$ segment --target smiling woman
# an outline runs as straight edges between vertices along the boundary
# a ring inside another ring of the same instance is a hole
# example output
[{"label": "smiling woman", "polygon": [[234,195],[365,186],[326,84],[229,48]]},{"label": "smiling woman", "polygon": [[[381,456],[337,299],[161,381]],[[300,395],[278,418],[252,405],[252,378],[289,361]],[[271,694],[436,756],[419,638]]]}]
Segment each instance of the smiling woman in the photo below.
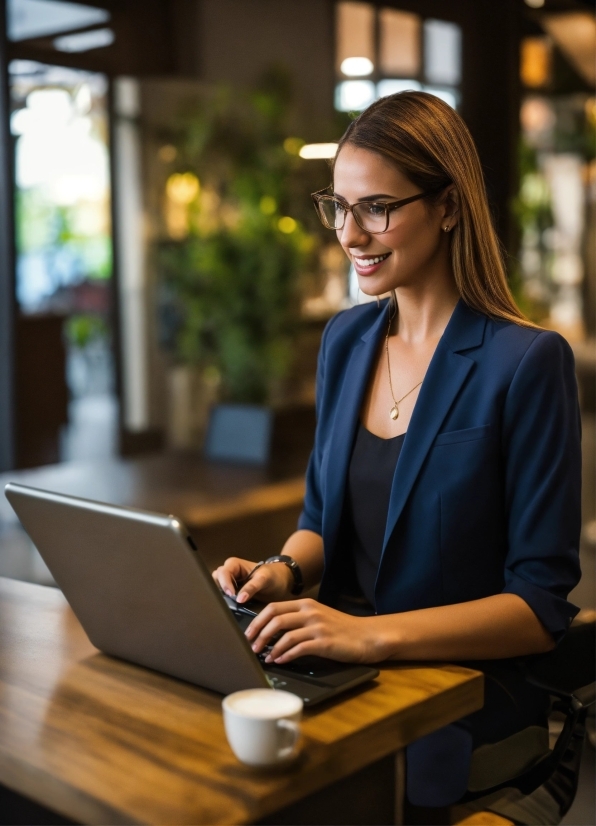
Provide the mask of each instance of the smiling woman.
[{"label": "smiling woman", "polygon": [[[238,602],[255,597],[269,603],[245,632],[258,654],[272,645],[267,659],[281,664],[310,653],[350,662],[393,660],[449,660],[473,662],[487,674],[485,709],[408,747],[407,794],[413,805],[449,806],[465,795],[471,765],[493,744],[515,736],[521,751],[511,765],[531,765],[545,755],[548,695],[523,683],[515,658],[550,650],[565,633],[577,610],[566,598],[579,579],[580,483],[579,415],[572,353],[561,336],[535,327],[522,316],[511,295],[488,207],[478,155],[464,122],[448,105],[428,94],[408,91],[379,100],[351,124],[340,142],[334,166],[332,191],[314,193],[316,208],[354,265],[362,292],[391,298],[346,310],[329,321],[320,349],[317,390],[318,429],[307,475],[307,491],[298,531],[289,538],[281,553],[300,567],[305,586],[320,585],[318,600],[294,598],[292,574],[286,563],[256,566],[253,561],[231,558],[213,574],[224,591],[233,594],[239,581]],[[542,736],[523,739],[528,730]]]}]

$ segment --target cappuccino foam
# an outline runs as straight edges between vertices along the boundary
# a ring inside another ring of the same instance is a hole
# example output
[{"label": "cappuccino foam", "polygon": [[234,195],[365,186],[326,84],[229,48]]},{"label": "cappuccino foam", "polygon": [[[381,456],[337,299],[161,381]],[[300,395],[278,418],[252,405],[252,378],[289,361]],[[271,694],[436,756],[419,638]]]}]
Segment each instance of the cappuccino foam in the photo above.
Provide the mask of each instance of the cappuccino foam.
[{"label": "cappuccino foam", "polygon": [[247,717],[263,719],[274,719],[291,716],[301,711],[302,705],[302,700],[292,693],[270,689],[255,689],[239,692],[230,696],[224,701],[228,710],[236,714]]}]

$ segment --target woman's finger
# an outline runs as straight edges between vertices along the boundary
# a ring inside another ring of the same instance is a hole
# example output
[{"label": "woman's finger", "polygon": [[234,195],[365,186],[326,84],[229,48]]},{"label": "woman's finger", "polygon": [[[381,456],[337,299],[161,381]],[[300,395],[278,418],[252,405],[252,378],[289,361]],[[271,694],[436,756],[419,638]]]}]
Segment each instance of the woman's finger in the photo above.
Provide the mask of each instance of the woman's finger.
[{"label": "woman's finger", "polygon": [[237,595],[237,601],[240,603],[246,602],[271,585],[271,579],[267,572],[259,568],[259,571],[244,584],[241,587]]},{"label": "woman's finger", "polygon": [[298,612],[289,612],[272,618],[252,643],[252,648],[256,653],[260,653],[267,645],[271,645],[273,641],[281,635],[293,629],[299,628],[304,626],[304,617]]},{"label": "woman's finger", "polygon": [[246,637],[250,640],[255,640],[271,620],[275,617],[296,612],[300,610],[300,601],[290,601],[286,602],[269,603],[252,621],[245,631]]},{"label": "woman's finger", "polygon": [[309,638],[304,641],[300,642],[272,661],[278,664],[289,662],[299,657],[316,655],[319,656],[325,656],[320,639],[318,640]]},{"label": "woman's finger", "polygon": [[293,630],[289,630],[283,634],[281,638],[276,642],[268,656],[266,658],[266,662],[272,662],[299,644],[313,638],[313,632],[311,628],[300,627]]},{"label": "woman's finger", "polygon": [[268,583],[268,579],[265,573],[259,570],[255,575],[246,582],[240,586],[237,595],[237,601],[241,603],[245,602],[254,597],[257,593],[265,588]]},{"label": "woman's finger", "polygon": [[222,566],[216,569],[213,573],[214,578],[224,592],[230,596],[235,596],[237,589],[237,582],[243,580],[254,565],[248,561],[233,557],[227,559]]},{"label": "woman's finger", "polygon": [[220,567],[213,572],[212,575],[214,579],[222,591],[228,595],[231,596],[235,594],[234,579],[232,575],[224,567]]}]

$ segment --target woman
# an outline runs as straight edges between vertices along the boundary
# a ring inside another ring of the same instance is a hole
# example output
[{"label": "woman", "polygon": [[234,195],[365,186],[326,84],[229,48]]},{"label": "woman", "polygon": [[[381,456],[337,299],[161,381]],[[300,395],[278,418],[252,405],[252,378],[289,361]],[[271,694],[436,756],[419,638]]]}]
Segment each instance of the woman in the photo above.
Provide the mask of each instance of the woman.
[{"label": "woman", "polygon": [[[307,490],[299,527],[283,547],[284,561],[258,566],[246,559],[230,558],[213,574],[222,589],[232,595],[240,582],[239,603],[255,597],[269,603],[245,632],[258,653],[279,633],[267,660],[282,664],[308,653],[362,664],[390,660],[443,660],[479,663],[487,674],[485,710],[416,743],[408,749],[408,797],[413,804],[445,806],[459,799],[468,787],[472,750],[538,726],[546,737],[547,698],[525,687],[511,659],[552,649],[578,611],[566,598],[579,579],[580,485],[580,426],[572,352],[560,335],[537,328],[522,316],[509,292],[499,246],[489,215],[480,163],[471,137],[461,118],[436,96],[410,91],[378,100],[351,124],[339,144],[333,171],[333,192],[314,194],[321,220],[332,229],[355,268],[362,293],[393,298],[356,307],[336,315],[327,325],[320,350],[317,385],[317,434],[307,474]],[[307,587],[320,583],[319,600],[293,598],[300,575]]]}]

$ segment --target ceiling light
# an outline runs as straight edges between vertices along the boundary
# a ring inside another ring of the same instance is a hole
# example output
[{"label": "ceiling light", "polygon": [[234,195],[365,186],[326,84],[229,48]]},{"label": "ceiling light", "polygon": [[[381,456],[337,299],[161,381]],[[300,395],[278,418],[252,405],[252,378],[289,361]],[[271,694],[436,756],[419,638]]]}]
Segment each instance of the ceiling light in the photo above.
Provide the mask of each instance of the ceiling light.
[{"label": "ceiling light", "polygon": [[319,143],[315,144],[307,144],[302,147],[299,152],[300,157],[304,159],[327,159],[335,157],[338,145],[337,143]]},{"label": "ceiling light", "polygon": [[374,69],[374,65],[370,59],[366,57],[348,57],[341,62],[341,71],[344,75],[352,77],[365,76],[370,75]]},{"label": "ceiling light", "polygon": [[70,53],[77,53],[89,51],[94,49],[106,47],[112,45],[115,39],[114,32],[108,28],[104,28],[84,32],[61,36],[55,39],[53,42],[54,47],[59,51]]},{"label": "ceiling light", "polygon": [[525,0],[526,5],[530,7],[531,8],[542,8],[545,4],[545,0]]}]

